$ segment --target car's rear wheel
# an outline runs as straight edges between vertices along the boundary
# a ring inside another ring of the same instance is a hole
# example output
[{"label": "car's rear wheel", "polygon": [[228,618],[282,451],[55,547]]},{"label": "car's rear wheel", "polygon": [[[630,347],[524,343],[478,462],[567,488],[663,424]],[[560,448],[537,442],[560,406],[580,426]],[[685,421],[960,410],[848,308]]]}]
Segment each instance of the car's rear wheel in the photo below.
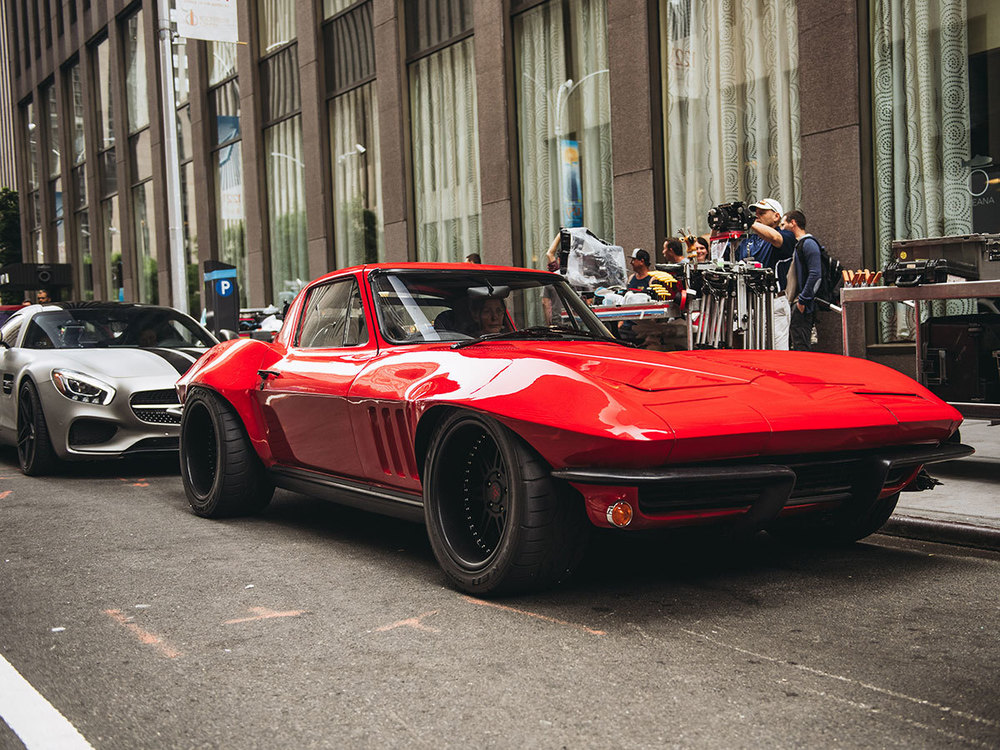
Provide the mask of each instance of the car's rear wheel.
[{"label": "car's rear wheel", "polygon": [[215,518],[251,514],[261,511],[270,501],[275,488],[267,477],[264,467],[252,446],[241,421],[231,406],[215,393],[202,389],[195,389],[189,393],[185,402],[181,424],[180,453],[181,473],[186,494],[193,511],[200,516]]},{"label": "car's rear wheel", "polygon": [[32,381],[26,379],[19,391],[17,410],[17,445],[19,462],[22,472],[29,476],[37,476],[49,473],[58,465],[58,459],[53,450],[49,433],[36,387]]},{"label": "car's rear wheel", "polygon": [[464,592],[486,595],[508,594],[543,588],[567,577],[583,555],[590,528],[581,500],[567,487],[553,480],[545,463],[512,432],[489,417],[456,411],[437,427],[430,444],[424,472],[424,498],[425,518],[434,555],[450,580]]}]

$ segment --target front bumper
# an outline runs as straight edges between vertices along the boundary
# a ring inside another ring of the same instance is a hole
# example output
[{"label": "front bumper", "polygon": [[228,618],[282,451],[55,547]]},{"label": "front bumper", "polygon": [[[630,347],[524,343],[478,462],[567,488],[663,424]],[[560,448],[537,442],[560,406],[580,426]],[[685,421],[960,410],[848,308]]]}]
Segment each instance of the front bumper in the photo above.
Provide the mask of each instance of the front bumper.
[{"label": "front bumper", "polygon": [[619,502],[630,503],[633,513],[629,529],[668,527],[725,521],[750,531],[763,528],[779,517],[800,514],[828,512],[854,515],[872,507],[879,499],[894,494],[910,483],[924,465],[965,457],[975,452],[971,446],[948,443],[940,445],[897,446],[861,452],[759,458],[753,460],[681,465],[648,470],[584,469],[562,469],[551,472],[554,477],[568,482],[583,494],[590,519],[596,526],[611,527],[609,509]]}]

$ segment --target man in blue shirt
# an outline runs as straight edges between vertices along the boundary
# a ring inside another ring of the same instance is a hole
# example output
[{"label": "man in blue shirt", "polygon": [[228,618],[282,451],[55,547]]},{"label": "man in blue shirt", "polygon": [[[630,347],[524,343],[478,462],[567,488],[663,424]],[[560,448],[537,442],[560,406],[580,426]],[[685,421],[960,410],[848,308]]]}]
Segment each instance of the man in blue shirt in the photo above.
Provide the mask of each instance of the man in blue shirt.
[{"label": "man in blue shirt", "polygon": [[796,240],[793,262],[795,270],[795,289],[789,289],[788,299],[794,303],[791,313],[790,332],[790,348],[794,350],[811,351],[811,337],[815,319],[815,295],[820,283],[822,272],[819,244],[812,235],[806,232],[806,218],[801,211],[791,210],[784,217],[783,226],[792,232]]},{"label": "man in blue shirt", "polygon": [[756,218],[747,235],[738,246],[735,260],[756,261],[775,271],[778,287],[772,304],[774,324],[773,349],[788,349],[790,310],[788,301],[785,295],[785,287],[789,264],[795,245],[793,232],[780,228],[783,213],[780,203],[772,198],[764,198],[749,207],[755,211]]}]

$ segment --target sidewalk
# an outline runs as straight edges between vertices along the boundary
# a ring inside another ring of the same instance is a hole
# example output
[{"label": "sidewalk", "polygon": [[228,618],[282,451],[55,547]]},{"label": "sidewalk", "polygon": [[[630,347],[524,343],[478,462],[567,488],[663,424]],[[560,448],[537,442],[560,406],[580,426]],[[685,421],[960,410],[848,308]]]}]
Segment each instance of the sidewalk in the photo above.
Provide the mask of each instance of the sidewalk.
[{"label": "sidewalk", "polygon": [[929,466],[928,473],[943,483],[932,490],[902,493],[894,514],[880,532],[892,535],[996,550],[1000,550],[1000,425],[991,427],[987,421],[968,420],[961,426],[961,442],[974,447],[977,453],[967,458]]}]

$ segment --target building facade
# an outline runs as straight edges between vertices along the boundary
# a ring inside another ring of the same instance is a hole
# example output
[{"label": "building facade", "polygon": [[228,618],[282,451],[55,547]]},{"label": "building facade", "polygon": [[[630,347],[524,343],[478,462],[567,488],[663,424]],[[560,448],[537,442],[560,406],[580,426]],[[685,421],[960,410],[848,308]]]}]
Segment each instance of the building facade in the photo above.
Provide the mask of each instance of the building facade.
[{"label": "building facade", "polygon": [[[806,212],[810,228],[848,268],[881,268],[893,239],[1000,230],[1000,19],[1000,4],[985,0],[238,0],[239,44],[173,39],[171,58],[189,308],[198,311],[201,261],[214,258],[237,266],[243,306],[281,305],[308,280],[334,268],[375,260],[459,261],[475,251],[487,262],[538,267],[560,225],[584,225],[608,241],[657,252],[668,233],[707,231],[705,216],[714,203],[770,197]],[[168,177],[158,41],[164,0],[5,0],[26,260],[72,262],[76,298],[172,303]],[[907,334],[891,310],[851,321],[852,333],[888,354]],[[822,326],[822,349],[837,351],[839,320]]]}]

